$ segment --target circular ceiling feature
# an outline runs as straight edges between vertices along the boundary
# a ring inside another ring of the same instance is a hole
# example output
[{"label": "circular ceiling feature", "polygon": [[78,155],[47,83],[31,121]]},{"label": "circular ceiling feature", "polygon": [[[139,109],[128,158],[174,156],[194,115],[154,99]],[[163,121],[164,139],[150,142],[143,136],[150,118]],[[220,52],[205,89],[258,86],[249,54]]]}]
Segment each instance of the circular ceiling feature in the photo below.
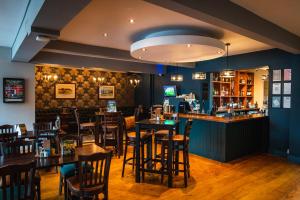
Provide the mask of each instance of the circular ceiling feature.
[{"label": "circular ceiling feature", "polygon": [[164,35],[160,36],[148,37],[144,39],[134,42],[131,46],[130,51],[132,56],[137,59],[141,59],[146,61],[162,63],[183,63],[200,61],[214,59],[223,56],[225,53],[225,44],[221,41],[217,39],[211,37],[196,35]]}]

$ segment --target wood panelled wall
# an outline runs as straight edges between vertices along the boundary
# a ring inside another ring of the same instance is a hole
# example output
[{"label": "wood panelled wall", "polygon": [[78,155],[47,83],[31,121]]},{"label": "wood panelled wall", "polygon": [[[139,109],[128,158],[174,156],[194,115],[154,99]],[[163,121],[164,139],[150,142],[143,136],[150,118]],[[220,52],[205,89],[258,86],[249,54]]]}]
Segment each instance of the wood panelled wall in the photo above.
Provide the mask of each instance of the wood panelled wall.
[{"label": "wood panelled wall", "polygon": [[[35,105],[36,109],[47,109],[67,107],[73,107],[86,108],[103,106],[107,105],[105,100],[99,100],[98,95],[99,87],[99,83],[95,82],[93,78],[96,77],[105,77],[105,81],[102,85],[115,85],[115,98],[118,107],[130,107],[135,105],[134,99],[135,95],[134,89],[129,83],[129,75],[125,73],[113,72],[99,71],[93,70],[76,68],[54,67],[46,65],[36,65],[35,68]],[[55,99],[55,83],[76,83],[76,99],[69,100]],[[57,75],[58,77],[57,81],[52,80],[48,81],[44,79],[44,75]]]}]

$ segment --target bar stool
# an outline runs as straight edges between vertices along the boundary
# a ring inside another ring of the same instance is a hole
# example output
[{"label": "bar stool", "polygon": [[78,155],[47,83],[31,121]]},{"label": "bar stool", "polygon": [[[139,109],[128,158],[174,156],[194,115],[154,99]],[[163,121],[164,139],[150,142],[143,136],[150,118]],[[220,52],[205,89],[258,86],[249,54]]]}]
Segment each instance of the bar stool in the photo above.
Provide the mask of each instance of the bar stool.
[{"label": "bar stool", "polygon": [[[135,156],[136,140],[136,132],[134,131],[129,131],[134,128],[135,124],[135,118],[136,117],[132,116],[131,117],[127,117],[123,118],[123,124],[126,138],[125,143],[125,147],[123,163],[122,172],[122,177],[124,177],[125,167],[126,164],[132,165],[132,169],[134,170],[136,155]],[[152,140],[152,136],[151,132],[147,131],[142,131],[140,136],[141,138],[141,145],[142,169],[142,179],[144,180],[145,171],[144,168],[145,164],[147,161],[144,156],[145,152],[144,153],[144,148],[146,144],[150,144],[151,146]],[[133,156],[129,158],[127,158],[128,145],[133,147]],[[128,162],[132,160],[132,164]]]},{"label": "bar stool", "polygon": [[[159,162],[161,162],[161,158],[160,160],[161,155],[158,154],[157,149],[158,144],[162,144],[162,139],[168,137],[169,131],[170,130],[159,130],[154,132],[154,159]],[[165,118],[169,120],[178,120],[178,115],[179,114],[175,113],[174,114],[166,116]]]},{"label": "bar stool", "polygon": [[122,116],[121,112],[104,112],[104,120],[102,124],[103,136],[102,134],[101,142],[104,147],[109,146],[113,146],[118,158],[120,158],[120,155],[122,146],[121,144],[122,142],[120,138],[120,132],[122,124]]},{"label": "bar stool", "polygon": [[[185,126],[184,134],[174,135],[172,139],[173,143],[173,149],[174,149],[173,153],[174,153],[173,157],[175,157],[172,166],[175,166],[175,169],[172,168],[172,172],[173,170],[177,175],[180,171],[184,173],[184,184],[186,188],[187,186],[187,180],[190,175],[189,151],[189,139],[190,131],[192,127],[192,120],[187,120]],[[164,174],[167,173],[164,171],[168,168],[165,167],[166,159],[165,161],[166,153],[166,149],[168,149],[168,137],[164,137],[162,140],[161,151],[161,166],[162,164],[161,171],[161,182],[163,183]],[[182,152],[183,156],[183,162],[179,162],[179,152]],[[179,170],[178,166],[179,164],[183,165],[183,170]]]}]

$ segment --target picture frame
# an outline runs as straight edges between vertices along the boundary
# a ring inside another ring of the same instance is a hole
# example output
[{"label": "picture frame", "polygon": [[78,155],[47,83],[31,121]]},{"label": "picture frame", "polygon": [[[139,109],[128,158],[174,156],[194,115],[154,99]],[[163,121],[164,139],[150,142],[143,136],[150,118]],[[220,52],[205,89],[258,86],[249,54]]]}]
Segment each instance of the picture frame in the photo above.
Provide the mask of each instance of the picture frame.
[{"label": "picture frame", "polygon": [[289,96],[284,96],[283,99],[283,108],[285,108],[290,109],[291,107],[291,97]]},{"label": "picture frame", "polygon": [[283,92],[283,94],[288,95],[292,94],[291,93],[291,82],[286,82],[288,83],[284,83]]},{"label": "picture frame", "polygon": [[281,94],[281,83],[273,83],[272,92],[272,94],[279,95]]},{"label": "picture frame", "polygon": [[3,103],[24,103],[25,101],[25,79],[19,78],[3,78]]},{"label": "picture frame", "polygon": [[279,81],[281,81],[281,70],[273,70],[273,80],[274,82]]},{"label": "picture frame", "polygon": [[292,69],[284,69],[284,81],[291,81],[292,75]]},{"label": "picture frame", "polygon": [[99,99],[115,99],[115,86],[105,85],[100,85],[99,88]]},{"label": "picture frame", "polygon": [[66,84],[62,83],[58,83],[56,84],[55,85],[55,99],[76,99],[76,84],[74,83],[68,83]]},{"label": "picture frame", "polygon": [[280,108],[281,106],[281,96],[273,96],[272,99],[272,108]]}]

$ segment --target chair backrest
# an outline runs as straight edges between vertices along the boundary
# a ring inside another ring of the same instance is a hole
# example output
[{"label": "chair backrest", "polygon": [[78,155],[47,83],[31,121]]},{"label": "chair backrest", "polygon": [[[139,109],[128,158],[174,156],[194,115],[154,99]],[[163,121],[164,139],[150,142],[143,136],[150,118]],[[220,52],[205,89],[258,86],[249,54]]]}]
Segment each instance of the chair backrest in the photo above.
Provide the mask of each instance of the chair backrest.
[{"label": "chair backrest", "polygon": [[[79,174],[80,188],[88,188],[102,185],[105,187],[109,186],[108,185],[109,173],[112,154],[112,153],[113,152],[109,151],[105,153],[97,153],[90,155],[87,156],[79,155]],[[89,168],[92,167],[92,169]]]},{"label": "chair backrest", "polygon": [[53,123],[51,122],[40,122],[38,123],[34,123],[33,125],[34,131],[36,134],[40,134],[40,133],[49,131],[53,130]]},{"label": "chair backrest", "polygon": [[73,135],[70,134],[66,135],[62,137],[60,137],[60,144],[61,144],[66,141],[74,141],[75,145],[76,143],[76,147],[77,147],[81,145],[80,137],[76,135]]},{"label": "chair backrest", "polygon": [[0,182],[3,182],[0,186],[1,191],[0,195],[0,199],[3,200],[13,200],[11,199],[25,200],[34,199],[35,195],[34,179],[35,175],[36,165],[35,161],[32,162],[23,164],[13,165],[8,165],[0,168]]},{"label": "chair backrest", "polygon": [[15,132],[13,133],[4,133],[0,134],[0,142],[4,142],[4,143],[16,141],[18,134],[19,133]]},{"label": "chair backrest", "polygon": [[4,143],[2,141],[1,145],[0,143],[1,147],[0,155],[5,155],[3,156],[12,155],[20,155],[31,154],[35,154],[35,141],[33,140],[16,140],[16,141]]},{"label": "chair backrest", "polygon": [[190,119],[188,119],[185,124],[184,137],[184,141],[186,142],[188,137],[190,137],[190,133],[192,126],[192,120]]},{"label": "chair backrest", "polygon": [[121,112],[104,112],[104,125],[120,125],[121,123]]},{"label": "chair backrest", "polygon": [[12,133],[16,132],[14,126],[12,125],[1,125],[0,128],[0,134],[8,133]]},{"label": "chair backrest", "polygon": [[135,121],[136,123],[135,119],[135,116],[126,116],[128,117],[123,117],[123,122],[125,131],[126,130],[133,130],[135,127]]}]

